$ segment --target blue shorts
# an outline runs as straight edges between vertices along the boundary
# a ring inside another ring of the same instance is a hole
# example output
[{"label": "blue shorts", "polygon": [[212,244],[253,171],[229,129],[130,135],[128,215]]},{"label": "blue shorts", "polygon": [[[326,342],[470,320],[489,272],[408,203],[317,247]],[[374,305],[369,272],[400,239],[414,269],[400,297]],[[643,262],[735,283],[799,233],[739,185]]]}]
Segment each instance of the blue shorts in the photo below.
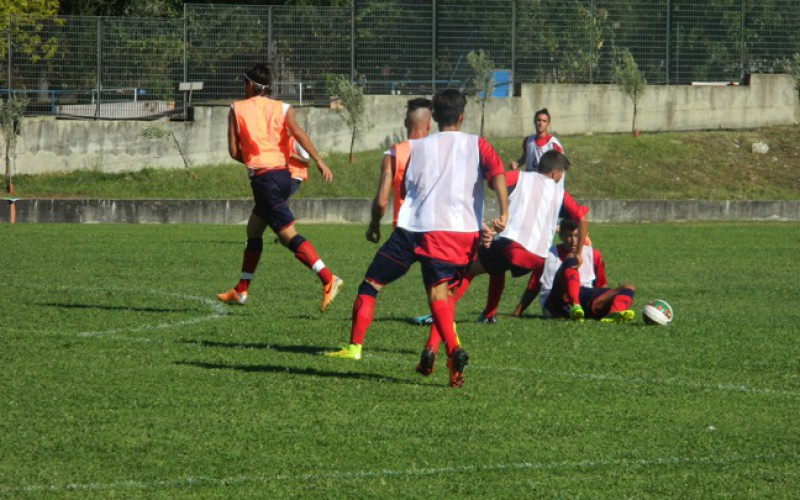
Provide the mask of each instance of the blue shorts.
[{"label": "blue shorts", "polygon": [[255,202],[253,213],[265,220],[272,230],[277,233],[282,229],[291,225],[295,220],[287,202],[293,191],[293,180],[290,176],[288,169],[275,169],[262,173],[251,178],[251,186]]},{"label": "blue shorts", "polygon": [[426,290],[442,282],[454,283],[458,281],[465,275],[469,265],[458,265],[427,257],[423,257],[417,256],[422,268],[422,277]]},{"label": "blue shorts", "polygon": [[410,267],[417,259],[414,250],[414,240],[413,233],[401,228],[395,228],[388,239],[381,247],[376,254],[366,273],[365,280],[381,285],[386,285],[404,276]]},{"label": "blue shorts", "polygon": [[478,249],[478,259],[485,270],[490,274],[500,274],[510,270],[512,277],[517,277],[525,275],[535,269],[542,270],[544,266],[544,259],[528,252],[523,247],[512,240],[504,237],[500,237],[495,239],[488,249],[481,244]]},{"label": "blue shorts", "polygon": [[[587,319],[598,319],[607,315],[610,307],[610,302],[605,311],[594,311],[594,304],[595,300],[605,293],[611,290],[610,288],[594,288],[581,286],[579,292],[579,303],[583,309]],[[569,303],[564,299],[564,294],[561,290],[557,294],[555,286],[545,302],[544,306],[551,317],[569,317]]]}]

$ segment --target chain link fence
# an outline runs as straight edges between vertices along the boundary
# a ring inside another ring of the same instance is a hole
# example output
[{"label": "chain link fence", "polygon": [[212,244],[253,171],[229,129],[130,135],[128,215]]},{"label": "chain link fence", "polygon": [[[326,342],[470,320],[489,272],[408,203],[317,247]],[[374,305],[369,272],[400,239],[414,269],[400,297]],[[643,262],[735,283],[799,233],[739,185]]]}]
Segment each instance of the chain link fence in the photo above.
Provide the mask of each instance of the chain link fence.
[{"label": "chain link fence", "polygon": [[188,95],[178,90],[179,82],[203,82],[203,89],[193,93],[192,102],[225,104],[242,97],[244,67],[268,60],[273,66],[276,97],[300,104],[327,104],[326,76],[341,74],[361,84],[366,94],[430,94],[440,87],[468,87],[472,71],[466,59],[470,51],[483,49],[495,63],[496,97],[515,95],[519,83],[612,83],[616,59],[623,48],[630,50],[650,84],[685,84],[695,81],[743,82],[749,73],[779,72],[781,60],[799,52],[800,0],[730,0],[701,3],[684,0],[356,0],[344,7],[185,5],[183,18],[153,19],[111,17],[65,17],[34,20],[9,18],[0,35],[0,93],[26,93],[30,100],[27,113],[100,119],[139,119],[166,116],[182,117]]}]

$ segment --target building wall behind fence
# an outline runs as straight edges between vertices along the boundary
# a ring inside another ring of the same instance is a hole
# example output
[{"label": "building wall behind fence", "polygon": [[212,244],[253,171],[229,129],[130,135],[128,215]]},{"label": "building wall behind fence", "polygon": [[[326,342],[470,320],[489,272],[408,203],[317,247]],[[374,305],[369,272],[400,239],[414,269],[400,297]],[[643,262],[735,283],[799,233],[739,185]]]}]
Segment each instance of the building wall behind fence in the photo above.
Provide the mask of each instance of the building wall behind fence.
[{"label": "building wall behind fence", "polygon": [[[25,119],[17,146],[16,171],[19,175],[87,169],[108,172],[138,170],[146,167],[181,168],[185,166],[180,150],[184,151],[192,166],[229,162],[226,138],[228,108],[223,106],[203,106],[195,109],[195,122],[71,121],[44,117]],[[714,129],[737,129],[800,123],[800,102],[794,79],[786,75],[754,75],[749,86],[648,86],[640,103],[640,130],[644,132]],[[550,108],[554,133],[564,135],[625,132],[631,132],[632,104],[618,87],[611,85],[549,85],[531,84],[523,86],[521,98],[490,99],[486,111],[486,136],[491,137],[520,137],[533,132],[533,112],[542,107]],[[367,112],[373,127],[356,141],[356,151],[386,147],[405,137],[402,123],[407,96],[367,96]],[[299,121],[322,152],[348,152],[351,133],[332,109],[308,107],[295,110]],[[480,121],[479,107],[473,98],[469,103],[463,130],[478,133]]]}]

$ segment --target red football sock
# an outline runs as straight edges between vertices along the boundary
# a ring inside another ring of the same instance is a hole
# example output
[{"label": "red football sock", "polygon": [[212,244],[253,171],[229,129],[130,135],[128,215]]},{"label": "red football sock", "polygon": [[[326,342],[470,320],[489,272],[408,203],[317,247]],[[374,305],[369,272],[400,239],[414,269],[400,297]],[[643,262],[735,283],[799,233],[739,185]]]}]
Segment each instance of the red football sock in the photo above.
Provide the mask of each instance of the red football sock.
[{"label": "red football sock", "polygon": [[610,313],[617,312],[629,309],[632,303],[632,297],[624,294],[617,294],[612,301],[610,308]]},{"label": "red football sock", "polygon": [[570,304],[579,304],[580,278],[578,269],[570,267],[565,269],[563,273],[564,279],[566,283],[566,289]]},{"label": "red football sock", "polygon": [[358,294],[354,302],[352,312],[352,319],[350,343],[355,344],[363,344],[364,338],[367,330],[372,322],[373,318],[375,302],[375,298],[369,295]]},{"label": "red football sock", "polygon": [[455,287],[454,294],[454,300],[457,302],[463,295],[466,291],[470,285],[473,275],[467,274],[461,279]]},{"label": "red football sock", "polygon": [[446,346],[448,357],[452,354],[453,350],[458,346],[457,338],[453,327],[454,315],[454,302],[447,300],[437,300],[432,302],[430,306],[434,323]]},{"label": "red football sock", "polygon": [[303,241],[294,253],[295,257],[303,263],[307,267],[315,272],[316,272],[322,283],[326,285],[332,281],[332,275],[320,258],[318,256],[313,246],[307,241]]},{"label": "red football sock", "polygon": [[234,289],[239,293],[246,292],[252,279],[259,262],[262,252],[253,250],[245,249],[243,255],[243,260],[241,270],[241,277]]},{"label": "red football sock", "polygon": [[[429,337],[425,347],[425,349],[429,350],[433,352],[437,352],[441,343],[442,339],[436,326],[435,321],[431,326],[429,333]],[[448,296],[448,302],[452,304],[453,308],[454,308],[456,300],[453,296]]]},{"label": "red football sock", "polygon": [[496,314],[499,303],[504,290],[505,278],[505,272],[501,273],[490,275],[490,278],[488,291],[487,302],[483,314],[484,317],[489,317]]}]

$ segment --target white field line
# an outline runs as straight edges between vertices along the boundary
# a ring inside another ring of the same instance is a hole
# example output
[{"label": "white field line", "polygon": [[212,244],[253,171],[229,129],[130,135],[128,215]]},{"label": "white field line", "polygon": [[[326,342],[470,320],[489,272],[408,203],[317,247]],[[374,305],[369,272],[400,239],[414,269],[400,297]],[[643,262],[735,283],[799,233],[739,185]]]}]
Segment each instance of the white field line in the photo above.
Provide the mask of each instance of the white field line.
[{"label": "white field line", "polygon": [[[754,388],[738,384],[688,381],[672,378],[664,378],[628,377],[611,374],[597,374],[509,366],[490,366],[473,363],[468,365],[467,371],[479,370],[483,371],[531,373],[540,375],[605,382],[613,382],[634,385],[646,384],[685,387],[702,390],[709,390],[725,392],[736,392],[748,394],[778,396],[800,398],[800,392]],[[372,359],[408,363],[408,360],[396,357],[368,354],[364,353],[364,359]],[[436,364],[440,364],[444,361],[440,359]]]},{"label": "white field line", "polygon": [[383,469],[292,474],[259,475],[242,475],[218,478],[214,477],[196,476],[152,481],[124,480],[108,483],[70,483],[58,485],[37,484],[18,487],[0,487],[0,494],[47,492],[138,490],[200,486],[226,486],[248,484],[278,484],[298,482],[328,480],[343,480],[444,475],[453,474],[467,474],[487,472],[528,470],[533,471],[568,470],[584,470],[608,468],[647,468],[677,466],[682,467],[703,466],[707,465],[718,466],[740,463],[754,463],[795,460],[795,455],[777,453],[751,456],[736,454],[726,457],[658,457],[647,459],[591,460],[556,462],[523,462],[431,468]]}]

